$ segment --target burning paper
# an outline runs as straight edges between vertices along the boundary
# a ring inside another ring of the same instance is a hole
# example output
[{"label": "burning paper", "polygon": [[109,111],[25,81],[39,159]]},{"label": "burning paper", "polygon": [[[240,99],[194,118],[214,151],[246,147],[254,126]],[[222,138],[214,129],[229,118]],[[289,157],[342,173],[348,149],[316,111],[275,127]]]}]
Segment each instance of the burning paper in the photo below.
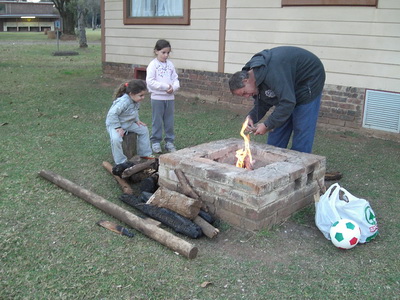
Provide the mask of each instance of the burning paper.
[{"label": "burning paper", "polygon": [[244,149],[240,149],[236,151],[236,156],[237,158],[236,167],[243,168],[245,168],[249,170],[253,170],[253,161],[250,149],[250,138],[249,134],[245,134],[244,132],[247,127],[248,123],[248,119],[246,117],[246,121],[243,124],[241,129],[240,134],[244,139],[245,146]]}]

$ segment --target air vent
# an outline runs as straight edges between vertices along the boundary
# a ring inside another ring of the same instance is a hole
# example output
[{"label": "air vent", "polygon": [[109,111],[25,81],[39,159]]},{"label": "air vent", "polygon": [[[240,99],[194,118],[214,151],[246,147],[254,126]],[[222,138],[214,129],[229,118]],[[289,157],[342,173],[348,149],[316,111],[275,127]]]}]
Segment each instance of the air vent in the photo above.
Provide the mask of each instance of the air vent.
[{"label": "air vent", "polygon": [[399,133],[400,131],[400,94],[396,93],[384,92],[381,91],[367,90],[366,95],[365,107],[364,112],[363,127],[367,128]]}]

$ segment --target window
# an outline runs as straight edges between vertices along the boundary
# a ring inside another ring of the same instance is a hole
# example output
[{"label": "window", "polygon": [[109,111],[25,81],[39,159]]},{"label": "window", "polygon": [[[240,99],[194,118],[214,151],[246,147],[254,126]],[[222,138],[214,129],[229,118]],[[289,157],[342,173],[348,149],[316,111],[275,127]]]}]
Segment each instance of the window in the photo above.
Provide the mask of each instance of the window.
[{"label": "window", "polygon": [[177,25],[190,25],[190,0],[124,0],[124,24],[127,25],[139,24],[158,25],[162,24]]},{"label": "window", "polygon": [[282,6],[336,6],[375,6],[376,8],[378,0],[282,0]]}]

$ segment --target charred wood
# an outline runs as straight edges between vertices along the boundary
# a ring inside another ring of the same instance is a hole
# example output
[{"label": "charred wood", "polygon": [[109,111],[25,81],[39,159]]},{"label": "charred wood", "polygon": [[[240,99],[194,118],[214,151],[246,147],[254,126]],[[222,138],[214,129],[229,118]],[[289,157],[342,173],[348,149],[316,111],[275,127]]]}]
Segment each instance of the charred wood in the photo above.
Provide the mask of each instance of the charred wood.
[{"label": "charred wood", "polygon": [[113,169],[111,164],[107,162],[104,161],[102,164],[105,169],[111,174],[112,174],[114,178],[118,183],[121,187],[123,191],[123,193],[128,194],[133,194],[133,190],[132,189],[127,181],[123,179],[118,176],[113,174]]},{"label": "charred wood", "polygon": [[64,178],[50,171],[42,170],[39,175],[77,196],[96,207],[120,220],[153,239],[188,258],[192,259],[197,256],[198,248],[184,240],[175,236],[167,231],[164,230],[126,210],[113,203],[110,202],[96,194],[87,190]]},{"label": "charred wood", "polygon": [[158,174],[154,174],[142,180],[140,184],[140,191],[142,192],[155,193],[158,188]]},{"label": "charred wood", "polygon": [[129,205],[139,210],[146,215],[161,222],[174,230],[175,232],[183,234],[191,238],[195,239],[201,237],[203,233],[201,229],[197,224],[173,211],[166,208],[160,208],[156,206],[144,203],[136,196],[124,194],[120,196],[120,200]]},{"label": "charred wood", "polygon": [[130,177],[130,176],[146,169],[152,168],[153,169],[158,170],[158,159],[152,159],[142,163],[135,164],[134,166],[133,166],[124,170],[121,177],[124,178]]}]

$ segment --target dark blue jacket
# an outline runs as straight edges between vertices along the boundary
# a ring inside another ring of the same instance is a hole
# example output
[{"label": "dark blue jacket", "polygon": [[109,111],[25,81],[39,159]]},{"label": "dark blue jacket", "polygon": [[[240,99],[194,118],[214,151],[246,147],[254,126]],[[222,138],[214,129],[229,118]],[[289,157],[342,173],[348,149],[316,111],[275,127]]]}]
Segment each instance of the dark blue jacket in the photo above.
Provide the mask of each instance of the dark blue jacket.
[{"label": "dark blue jacket", "polygon": [[322,63],[317,56],[307,50],[297,47],[284,46],[262,51],[254,55],[248,63],[243,67],[243,71],[253,69],[259,93],[254,99],[254,106],[249,115],[255,123],[262,119],[269,109],[273,106],[275,106],[273,113],[267,119],[264,124],[270,129],[282,126],[290,116],[297,105],[305,104],[311,102],[322,93],[325,80],[325,71]]}]

